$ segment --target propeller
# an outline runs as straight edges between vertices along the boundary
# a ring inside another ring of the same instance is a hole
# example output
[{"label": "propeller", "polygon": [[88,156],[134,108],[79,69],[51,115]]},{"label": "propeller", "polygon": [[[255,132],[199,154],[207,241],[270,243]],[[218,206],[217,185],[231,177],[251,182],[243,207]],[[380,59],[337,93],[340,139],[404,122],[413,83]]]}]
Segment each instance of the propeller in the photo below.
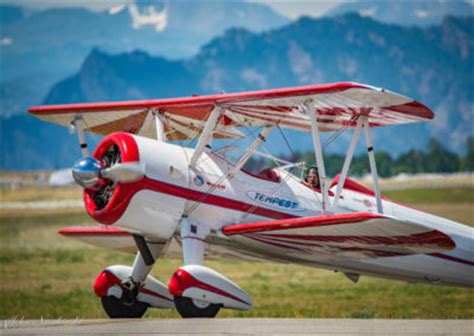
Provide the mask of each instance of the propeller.
[{"label": "propeller", "polygon": [[144,175],[145,168],[143,163],[139,162],[129,162],[125,163],[116,164],[109,168],[103,169],[100,172],[100,176],[107,179],[110,179],[116,182],[127,183],[134,182],[142,178]]},{"label": "propeller", "polygon": [[144,176],[145,168],[143,163],[139,162],[114,163],[109,167],[104,167],[102,162],[92,157],[87,157],[78,160],[74,165],[72,169],[72,173],[75,181],[84,188],[91,188],[99,184],[100,180],[105,179],[110,180],[116,183],[127,183],[134,182],[140,179]]},{"label": "propeller", "polygon": [[98,210],[105,208],[111,199],[117,187],[121,183],[129,183],[139,180],[144,176],[145,170],[145,164],[138,162],[122,162],[122,154],[120,148],[115,144],[111,144],[105,151],[101,151],[101,158],[85,157],[79,160],[73,165],[72,172],[73,177],[76,182],[85,189],[92,198]]}]

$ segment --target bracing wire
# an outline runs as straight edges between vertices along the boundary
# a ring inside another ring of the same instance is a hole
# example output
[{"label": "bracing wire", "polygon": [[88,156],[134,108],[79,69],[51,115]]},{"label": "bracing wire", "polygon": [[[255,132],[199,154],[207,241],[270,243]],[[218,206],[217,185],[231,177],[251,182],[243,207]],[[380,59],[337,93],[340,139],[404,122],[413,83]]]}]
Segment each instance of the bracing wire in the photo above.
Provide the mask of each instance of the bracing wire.
[{"label": "bracing wire", "polygon": [[292,156],[295,157],[295,154],[291,147],[287,138],[284,133],[279,124],[277,124],[277,127],[285,142]]},{"label": "bracing wire", "polygon": [[[186,213],[188,216],[198,208],[204,201],[224,180],[225,179],[229,177],[230,171],[225,174],[223,175],[217,180],[217,182],[212,185],[205,194],[204,194],[197,200],[194,203],[188,210]],[[247,136],[249,135],[253,137],[255,141],[257,138],[254,133],[256,133],[257,129],[252,130],[247,126],[242,126],[245,127],[248,132]],[[275,160],[273,159],[277,166],[279,166],[279,163]],[[238,142],[242,139],[237,139]],[[242,123],[240,124],[244,125],[246,124]]]},{"label": "bracing wire", "polygon": [[[224,174],[197,200],[193,204],[186,212],[188,216],[198,208],[204,201],[225,179],[229,177],[230,171],[228,173]],[[324,141],[322,147],[325,148],[328,146],[341,135],[350,127],[350,123],[345,124],[347,125],[343,125]],[[295,157],[294,151],[292,149],[287,138],[283,132],[278,124],[276,124],[277,127],[293,157]],[[258,128],[252,129],[244,123],[240,124],[245,128],[247,132],[246,136],[250,136],[256,139],[255,133],[257,132]],[[241,217],[240,221],[242,221],[256,209],[258,205],[254,205],[247,210]],[[270,154],[263,144],[261,146],[264,151],[271,156],[273,161],[279,169],[281,167],[279,162]],[[275,189],[271,191],[271,195],[275,194],[283,185],[283,183],[277,185]],[[293,176],[290,172],[286,172],[285,178],[285,182]],[[237,143],[242,139],[236,139],[230,144],[233,145]],[[358,118],[358,116],[353,116],[351,121]],[[316,194],[317,198],[319,196]],[[191,140],[194,141],[195,139]]]},{"label": "bracing wire", "polygon": [[231,170],[230,170],[225,174],[224,174],[202,195],[199,199],[195,201],[193,205],[187,210],[186,215],[188,216],[197,209],[212,192],[224,181],[224,179],[228,178],[230,175]]}]

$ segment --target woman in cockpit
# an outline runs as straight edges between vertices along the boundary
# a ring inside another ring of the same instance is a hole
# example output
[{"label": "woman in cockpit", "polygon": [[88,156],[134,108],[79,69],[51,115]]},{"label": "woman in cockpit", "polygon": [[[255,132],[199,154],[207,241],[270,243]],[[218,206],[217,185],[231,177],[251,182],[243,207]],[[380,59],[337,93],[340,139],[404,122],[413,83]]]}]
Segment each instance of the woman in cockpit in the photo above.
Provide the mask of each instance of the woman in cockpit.
[{"label": "woman in cockpit", "polygon": [[313,166],[309,168],[308,169],[305,176],[305,182],[314,188],[320,189],[320,182],[319,178],[318,169],[316,166]]}]

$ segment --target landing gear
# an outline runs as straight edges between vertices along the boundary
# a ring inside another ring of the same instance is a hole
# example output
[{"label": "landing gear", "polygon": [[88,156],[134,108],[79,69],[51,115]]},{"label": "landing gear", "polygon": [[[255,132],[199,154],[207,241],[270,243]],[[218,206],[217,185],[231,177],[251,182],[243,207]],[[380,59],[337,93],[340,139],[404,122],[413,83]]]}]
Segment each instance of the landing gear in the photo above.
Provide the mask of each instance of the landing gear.
[{"label": "landing gear", "polygon": [[133,266],[129,267],[120,265],[111,266],[100,273],[94,284],[94,290],[101,299],[102,305],[105,311],[110,318],[139,318],[144,315],[148,307],[170,308],[174,306],[172,297],[165,286],[160,282],[149,275],[157,257],[159,256],[166,243],[156,243],[146,242],[144,238],[139,236],[134,237],[139,251],[136,256]]},{"label": "landing gear", "polygon": [[[181,222],[181,232],[183,251],[183,257],[185,265],[193,264],[202,266],[204,257],[204,239],[209,232],[207,228],[203,227],[198,228],[197,224],[189,221],[185,217]],[[175,295],[174,300],[175,306],[179,314],[184,318],[212,318],[216,316],[222,305],[208,302],[196,299]]]},{"label": "landing gear", "polygon": [[220,309],[221,305],[207,302],[195,299],[185,297],[175,296],[174,300],[176,308],[180,315],[184,318],[212,318],[216,316]]},{"label": "landing gear", "polygon": [[221,308],[243,310],[247,310],[251,308],[251,297],[244,291],[234,283],[218,272],[202,265],[203,263],[205,239],[210,232],[209,228],[195,221],[191,221],[184,217],[181,222],[181,232],[184,266],[180,267],[172,276],[168,285],[169,293],[174,296],[175,307],[181,316],[185,318],[212,318],[216,316]]},{"label": "landing gear", "polygon": [[114,296],[102,296],[101,299],[102,305],[105,311],[110,318],[141,318],[147,310],[148,304],[135,300],[128,302],[123,298],[119,299]]},{"label": "landing gear", "polygon": [[[102,296],[101,299],[102,305],[105,311],[110,318],[139,318],[143,316],[149,305],[143,302],[137,300],[137,297],[141,284],[140,282],[136,282],[132,276],[130,276],[123,280],[120,284],[121,293],[120,298],[110,295]],[[139,253],[136,259],[141,259]],[[133,268],[132,273],[133,275]]]}]

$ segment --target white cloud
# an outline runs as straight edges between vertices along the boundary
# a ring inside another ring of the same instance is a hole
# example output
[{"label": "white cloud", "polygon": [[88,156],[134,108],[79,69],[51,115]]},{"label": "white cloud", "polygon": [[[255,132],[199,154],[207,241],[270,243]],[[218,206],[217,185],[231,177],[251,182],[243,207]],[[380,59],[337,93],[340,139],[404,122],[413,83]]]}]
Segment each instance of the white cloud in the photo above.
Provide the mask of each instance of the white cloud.
[{"label": "white cloud", "polygon": [[117,14],[122,11],[122,10],[126,8],[126,6],[125,4],[121,4],[116,6],[110,7],[108,11],[110,15],[114,15]]},{"label": "white cloud", "polygon": [[420,10],[416,10],[418,11],[415,11],[415,16],[420,18],[424,18],[428,16],[429,15],[427,11]]},{"label": "white cloud", "polygon": [[133,28],[138,29],[143,26],[150,25],[154,26],[157,32],[161,32],[166,28],[168,21],[168,17],[167,8],[161,11],[157,11],[154,6],[150,6],[146,7],[145,12],[141,14],[136,4],[130,4],[128,7],[133,23]]},{"label": "white cloud", "polygon": [[253,68],[247,68],[242,71],[241,76],[246,82],[256,85],[258,87],[262,88],[267,87],[268,83],[267,82],[267,78],[257,70]]},{"label": "white cloud", "polygon": [[132,19],[133,24],[133,28],[138,29],[147,25],[155,26],[156,31],[160,32],[164,30],[168,23],[168,17],[167,8],[159,12],[152,4],[146,7],[142,6],[139,8],[135,2],[137,0],[107,0],[103,1],[89,0],[50,0],[46,1],[42,0],[0,0],[0,4],[12,4],[24,6],[31,9],[42,10],[50,8],[63,8],[67,7],[72,8],[86,8],[95,12],[107,11],[110,15],[114,15],[127,8]]},{"label": "white cloud", "polygon": [[1,46],[5,46],[13,44],[13,39],[8,37],[6,37],[1,39],[0,44]]},{"label": "white cloud", "polygon": [[280,15],[288,17],[292,19],[296,19],[299,17],[303,16],[320,17],[326,14],[330,10],[336,7],[342,3],[351,2],[347,0],[336,0],[332,1],[324,0],[303,0],[293,1],[271,0],[247,0],[248,2],[259,3],[267,5]]},{"label": "white cloud", "polygon": [[[299,0],[295,1],[283,0],[244,0],[249,2],[265,4],[281,15],[292,19],[296,19],[301,16],[321,17],[333,8],[343,3],[351,2],[355,0]],[[100,1],[94,0],[18,0],[0,0],[0,4],[10,4],[19,5],[34,9],[41,10],[50,8],[77,7],[86,8],[93,11],[108,11],[112,15],[119,12],[112,13],[109,11],[113,8],[117,9],[124,5],[134,4],[136,0],[104,0]],[[469,2],[474,3],[474,0],[469,0]],[[236,1],[234,0],[223,0],[226,1]]]},{"label": "white cloud", "polygon": [[375,7],[372,7],[364,10],[360,10],[359,13],[362,17],[371,17],[375,15],[376,9]]}]

